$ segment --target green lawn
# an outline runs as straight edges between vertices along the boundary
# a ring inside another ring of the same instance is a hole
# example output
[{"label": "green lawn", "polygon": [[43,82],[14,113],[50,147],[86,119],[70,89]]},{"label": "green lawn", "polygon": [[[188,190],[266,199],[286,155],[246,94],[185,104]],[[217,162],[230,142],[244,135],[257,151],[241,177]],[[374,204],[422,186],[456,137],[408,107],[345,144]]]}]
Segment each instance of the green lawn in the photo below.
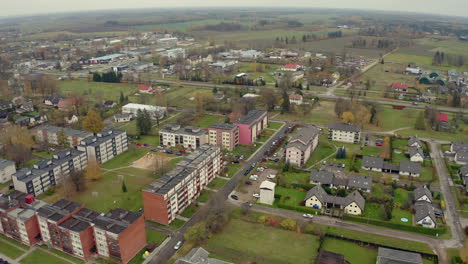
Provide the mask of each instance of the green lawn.
[{"label": "green lawn", "polygon": [[180,215],[187,218],[191,218],[195,213],[198,207],[197,207],[195,203],[194,203],[190,205],[189,205]]},{"label": "green lawn", "polygon": [[234,155],[242,155],[244,156],[244,160],[246,160],[258,149],[262,146],[262,143],[257,142],[252,145],[238,145],[231,153]]},{"label": "green lawn", "polygon": [[305,264],[314,263],[317,253],[317,249],[319,245],[318,237],[307,234],[301,234],[276,228],[269,227],[259,224],[247,222],[233,218],[225,227],[221,233],[216,235],[209,239],[206,245],[206,249],[215,256],[219,257],[222,259],[237,263],[249,263],[254,262],[258,264],[283,264],[287,263],[296,264]]},{"label": "green lawn", "polygon": [[225,184],[229,181],[221,178],[215,178],[212,182],[208,184],[208,188],[215,189],[219,189],[225,185]]},{"label": "green lawn", "polygon": [[269,129],[265,129],[261,134],[258,140],[260,142],[266,142],[275,132],[275,130]]},{"label": "green lawn", "polygon": [[63,252],[54,248],[49,248],[45,245],[42,245],[41,248],[55,254],[67,259],[73,262],[78,264],[83,263],[84,263],[84,261],[80,259]]},{"label": "green lawn", "polygon": [[311,173],[303,172],[296,173],[292,172],[284,172],[282,177],[283,177],[284,182],[288,183],[292,183],[309,184],[310,174]]},{"label": "green lawn", "polygon": [[281,195],[284,202],[284,204],[294,206],[300,206],[300,203],[305,200],[306,192],[302,192],[294,189],[285,188],[279,186],[275,188],[275,194]]},{"label": "green lawn", "polygon": [[319,141],[317,148],[311,154],[308,160],[305,165],[305,168],[308,168],[318,162],[330,155],[336,151],[335,148],[329,140],[328,140],[326,135],[321,135]]},{"label": "green lawn", "polygon": [[375,219],[382,220],[381,213],[380,214],[381,209],[381,205],[377,203],[374,203],[368,202],[365,204],[365,208],[364,212],[363,217]]},{"label": "green lawn", "polygon": [[67,80],[58,82],[58,85],[61,91],[66,95],[75,95],[73,94],[81,95],[95,99],[98,101],[107,100],[111,100],[118,101],[121,91],[126,95],[131,95],[135,91],[136,93],[136,86],[131,84],[110,83],[98,82],[89,82],[85,80]]},{"label": "green lawn", "polygon": [[337,239],[326,238],[322,244],[321,249],[339,254],[344,255],[345,259],[351,264],[375,264],[377,257],[377,250],[364,247],[360,246],[355,243]]},{"label": "green lawn", "polygon": [[204,113],[197,116],[196,115],[193,125],[196,126],[203,128],[207,128],[214,123],[224,123],[225,119],[226,121],[226,116],[218,115],[213,115]]},{"label": "green lawn", "polygon": [[227,173],[227,175],[224,175],[222,176],[231,177],[241,169],[242,165],[240,164],[233,164],[231,163],[226,166],[228,170]]},{"label": "green lawn", "polygon": [[22,255],[25,251],[22,250],[7,243],[3,240],[3,235],[0,239],[0,252],[10,258],[15,259]]},{"label": "green lawn", "polygon": [[271,129],[277,130],[281,128],[284,124],[285,123],[273,121],[269,121],[268,128]]},{"label": "green lawn", "polygon": [[148,244],[153,243],[157,243],[155,244],[160,245],[167,237],[167,235],[163,233],[150,229],[146,229],[147,241]]},{"label": "green lawn", "polygon": [[366,146],[364,146],[362,152],[360,153],[364,156],[370,156],[379,157],[382,147]]},{"label": "green lawn", "polygon": [[183,226],[186,222],[182,220],[178,219],[174,219],[169,225],[165,225],[150,221],[146,221],[146,224],[149,225],[165,228],[168,228],[172,230],[177,230]]},{"label": "green lawn", "polygon": [[208,190],[203,190],[199,197],[196,200],[200,202],[206,202],[208,201],[210,196],[211,196],[212,192]]},{"label": "green lawn", "polygon": [[396,188],[394,194],[394,204],[396,207],[400,207],[404,205],[407,201],[409,198],[410,192],[406,190],[401,188]]},{"label": "green lawn", "polygon": [[53,156],[53,154],[48,152],[33,152],[33,155],[40,158],[52,158]]},{"label": "green lawn", "polygon": [[102,168],[109,169],[113,169],[127,166],[133,162],[139,159],[149,152],[147,149],[139,147],[129,146],[129,150],[121,154],[109,161],[103,164],[102,163]]},{"label": "green lawn", "polygon": [[68,264],[68,262],[49,254],[41,250],[37,249],[35,250],[19,262],[22,264],[36,264],[40,263],[55,264]]},{"label": "green lawn", "polygon": [[327,101],[322,100],[315,106],[310,113],[304,116],[297,114],[293,113],[281,114],[276,117],[278,119],[292,121],[297,121],[310,123],[314,124],[327,125],[338,120],[334,112],[335,102]]},{"label": "green lawn", "polygon": [[42,159],[34,158],[30,160],[23,165],[28,168],[32,168],[34,164],[41,160]]},{"label": "green lawn", "polygon": [[143,144],[147,144],[151,146],[155,146],[155,147],[160,145],[160,140],[159,136],[140,136],[140,138],[136,140],[132,140],[135,142],[138,142]]}]

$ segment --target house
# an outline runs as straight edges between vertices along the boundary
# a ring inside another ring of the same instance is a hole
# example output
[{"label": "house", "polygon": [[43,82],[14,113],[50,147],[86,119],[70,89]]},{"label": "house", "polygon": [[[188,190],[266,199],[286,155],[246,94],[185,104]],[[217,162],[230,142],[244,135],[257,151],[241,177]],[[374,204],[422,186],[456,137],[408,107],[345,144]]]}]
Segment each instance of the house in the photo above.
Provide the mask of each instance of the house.
[{"label": "house", "polygon": [[152,89],[152,86],[148,85],[139,85],[138,87],[138,91],[141,93],[148,94],[152,94],[156,93],[156,90]]},{"label": "house", "polygon": [[327,194],[323,188],[318,185],[309,190],[306,195],[305,202],[305,207],[311,207],[315,209],[320,209],[324,208],[333,209],[338,209],[343,210],[343,212],[347,214],[360,215],[363,213],[365,205],[365,200],[359,192],[355,191],[349,194],[345,197],[334,196]]},{"label": "house", "polygon": [[261,110],[250,110],[248,114],[240,118],[234,123],[239,129],[239,144],[249,145],[253,143],[260,135],[262,131],[268,127],[268,115],[267,111]]},{"label": "house", "polygon": [[153,105],[148,105],[132,103],[129,103],[122,107],[122,113],[126,114],[130,114],[133,116],[131,117],[136,117],[138,113],[138,110],[142,111],[146,110],[150,115],[152,119],[156,120],[157,119],[163,119],[167,111],[166,107],[157,106]]},{"label": "house", "polygon": [[180,145],[187,149],[196,149],[205,144],[209,144],[208,137],[208,131],[204,130],[199,127],[193,126],[188,126],[183,128],[178,124],[173,123],[167,125],[159,131],[160,143],[161,146],[170,146],[172,147]]},{"label": "house", "polygon": [[416,253],[405,251],[392,249],[388,248],[380,247],[378,249],[378,253],[377,260],[376,264],[423,264],[422,256],[418,253]]},{"label": "house", "polygon": [[102,164],[110,160],[124,152],[128,150],[128,144],[127,135],[126,131],[119,130],[115,129],[105,129],[95,135],[91,136],[84,139],[80,141],[80,143],[76,148],[81,151],[85,152],[89,161],[96,161],[101,164]]},{"label": "house", "polygon": [[346,123],[333,123],[329,125],[329,129],[328,138],[329,140],[341,142],[358,144],[360,141],[361,131],[361,127],[357,125]]},{"label": "house", "polygon": [[424,227],[431,228],[435,228],[436,226],[436,219],[435,215],[434,210],[431,204],[425,201],[418,201],[414,203],[415,217],[415,223]]},{"label": "house", "polygon": [[54,107],[58,106],[59,103],[62,98],[63,100],[63,97],[61,95],[57,94],[54,93],[54,94],[46,96],[44,99],[44,104],[50,106],[54,106]]},{"label": "house", "polygon": [[391,88],[398,92],[400,92],[407,93],[409,89],[409,86],[406,84],[395,82],[394,81],[391,85]]},{"label": "house", "polygon": [[465,187],[466,191],[468,191],[468,165],[465,165],[461,167],[459,171],[460,178],[463,180],[463,184]]},{"label": "house", "polygon": [[333,173],[325,170],[319,170],[313,169],[310,175],[309,182],[310,184],[321,185],[327,186],[331,188],[341,188],[359,190],[367,192],[370,192],[372,188],[372,178],[368,176],[354,175],[350,175],[346,178],[342,178],[338,177]]},{"label": "house", "polygon": [[418,177],[420,176],[421,168],[421,163],[408,161],[401,161],[400,164],[400,169],[399,174],[402,175],[407,176]]},{"label": "house", "polygon": [[11,102],[5,101],[0,101],[0,110],[8,110],[13,108],[13,104]]},{"label": "house", "polygon": [[[194,151],[177,164],[175,168],[168,172],[163,176],[151,183],[142,191],[145,219],[164,224],[169,224],[194,201],[198,198],[205,187],[219,175],[223,167],[222,150],[216,146],[204,145]],[[173,195],[175,194],[185,194],[183,195]]]},{"label": "house", "polygon": [[276,183],[266,180],[260,184],[260,197],[258,202],[261,203],[271,205],[274,203],[275,197],[274,199],[275,189]]},{"label": "house", "polygon": [[349,189],[360,190],[366,192],[371,192],[372,186],[372,177],[368,176],[354,175],[349,175],[347,181],[347,187],[345,188]]},{"label": "house", "polygon": [[303,96],[299,94],[292,94],[289,96],[289,100],[290,104],[302,105],[303,101]]},{"label": "house", "polygon": [[194,248],[184,257],[180,258],[173,263],[176,264],[232,264],[234,263],[227,262],[213,258],[209,257],[210,253],[204,249],[200,247],[196,248]]},{"label": "house", "polygon": [[73,98],[61,98],[57,106],[59,110],[64,111],[70,111],[74,109],[75,101],[75,99]]},{"label": "house", "polygon": [[107,108],[111,108],[117,105],[117,103],[113,101],[109,100],[106,100],[103,105]]},{"label": "house", "polygon": [[23,103],[20,108],[19,108],[15,111],[18,113],[29,113],[34,112],[34,105],[32,101],[28,101],[24,103]]},{"label": "house", "polygon": [[409,150],[410,161],[415,162],[423,162],[424,158],[424,156],[423,149],[417,146],[411,146],[410,145]]},{"label": "house", "polygon": [[208,128],[209,142],[210,145],[216,145],[224,149],[231,151],[239,144],[239,129],[237,125],[226,123],[214,123]]},{"label": "house", "polygon": [[456,163],[460,165],[464,165],[468,164],[468,151],[460,151],[455,154],[455,159],[454,159]]},{"label": "house", "polygon": [[131,121],[132,117],[132,115],[130,114],[115,114],[114,117],[114,122],[119,123],[123,122],[127,122]]},{"label": "house", "polygon": [[65,122],[68,124],[73,124],[78,122],[79,120],[79,118],[74,114],[70,115],[72,116],[66,117],[68,116],[64,117]]},{"label": "house", "polygon": [[468,151],[468,143],[460,142],[452,142],[450,150],[452,153],[456,153],[460,151]]},{"label": "house", "polygon": [[310,174],[310,184],[319,185],[323,185],[331,187],[337,187],[333,185],[333,180],[334,182],[335,177],[334,173],[325,170],[321,170],[313,169]]},{"label": "house", "polygon": [[440,130],[450,130],[451,128],[451,127],[450,123],[448,119],[448,115],[445,113],[440,113],[437,117],[438,125]]},{"label": "house", "polygon": [[423,147],[422,143],[419,139],[419,138],[415,136],[411,136],[410,138],[409,136],[408,143],[408,147],[416,147],[421,148]]},{"label": "house", "polygon": [[434,101],[437,99],[437,96],[431,92],[430,93],[430,89],[428,92],[424,92],[421,96],[421,97],[425,102],[429,102]]},{"label": "house", "polygon": [[288,64],[284,65],[281,69],[283,71],[290,71],[294,72],[299,71],[303,69],[303,66],[302,65],[294,64]]},{"label": "house", "polygon": [[407,67],[405,71],[408,74],[418,75],[422,74],[422,70],[418,67]]},{"label": "house", "polygon": [[292,165],[299,166],[303,166],[308,160],[311,154],[316,148],[318,144],[318,139],[320,134],[320,130],[316,127],[309,124],[308,126],[297,128],[296,132],[292,135],[285,147],[285,160]]},{"label": "house", "polygon": [[384,159],[379,157],[365,156],[363,158],[362,165],[362,169],[367,170],[379,172],[382,172],[382,170],[384,166]]},{"label": "house", "polygon": [[15,162],[8,160],[0,158],[0,184],[3,184],[11,180],[12,179],[12,175],[16,172],[16,167]]},{"label": "house", "polygon": [[418,201],[425,201],[431,203],[432,203],[433,199],[431,192],[426,186],[427,185],[423,185],[421,186],[420,186],[413,191],[414,200],[417,202]]},{"label": "house", "polygon": [[349,264],[349,262],[345,260],[345,258],[343,255],[327,251],[323,250],[320,250],[315,263],[318,264]]}]

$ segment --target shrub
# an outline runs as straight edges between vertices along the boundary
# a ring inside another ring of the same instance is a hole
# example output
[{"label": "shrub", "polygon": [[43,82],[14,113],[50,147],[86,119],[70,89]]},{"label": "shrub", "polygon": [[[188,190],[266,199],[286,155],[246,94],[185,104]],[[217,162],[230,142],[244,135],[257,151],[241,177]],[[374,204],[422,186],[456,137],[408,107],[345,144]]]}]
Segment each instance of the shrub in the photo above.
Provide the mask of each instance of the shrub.
[{"label": "shrub", "polygon": [[292,219],[288,218],[288,219],[283,220],[280,225],[281,225],[282,228],[293,231],[294,230],[296,229],[296,221]]}]

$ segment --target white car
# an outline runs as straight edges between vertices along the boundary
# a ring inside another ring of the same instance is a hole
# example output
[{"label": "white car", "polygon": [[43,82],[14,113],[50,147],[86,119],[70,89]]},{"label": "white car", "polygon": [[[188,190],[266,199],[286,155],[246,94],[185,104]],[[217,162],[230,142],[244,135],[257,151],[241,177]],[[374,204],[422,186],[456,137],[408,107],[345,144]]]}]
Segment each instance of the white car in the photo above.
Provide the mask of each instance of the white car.
[{"label": "white car", "polygon": [[266,177],[269,179],[273,179],[277,176],[274,174],[270,174]]},{"label": "white car", "polygon": [[306,218],[313,218],[313,215],[309,214],[303,214],[303,217]]},{"label": "white car", "polygon": [[260,198],[260,194],[258,193],[253,193],[253,197],[256,198]]},{"label": "white car", "polygon": [[264,170],[265,169],[260,167],[256,169],[258,170],[257,171],[263,172]]},{"label": "white car", "polygon": [[182,241],[178,241],[174,247],[174,251],[175,250],[181,249],[180,248],[182,245]]},{"label": "white car", "polygon": [[250,180],[254,181],[258,180],[258,176],[251,175],[249,178]]}]

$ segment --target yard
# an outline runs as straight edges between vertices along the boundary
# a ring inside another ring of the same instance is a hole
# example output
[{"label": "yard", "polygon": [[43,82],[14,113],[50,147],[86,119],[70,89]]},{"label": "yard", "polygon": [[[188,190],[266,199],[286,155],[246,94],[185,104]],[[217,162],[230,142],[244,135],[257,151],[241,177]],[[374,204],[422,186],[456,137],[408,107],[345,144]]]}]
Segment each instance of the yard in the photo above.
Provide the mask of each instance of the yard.
[{"label": "yard", "polygon": [[316,163],[322,160],[332,154],[336,151],[335,148],[332,143],[328,140],[326,135],[321,135],[319,139],[319,142],[317,147],[311,154],[308,160],[305,165],[305,168],[308,168],[312,166]]},{"label": "yard", "polygon": [[95,99],[99,102],[105,100],[111,100],[118,101],[121,91],[125,95],[129,95],[133,93],[136,89],[135,85],[130,84],[116,83],[93,82],[89,82],[85,80],[67,80],[58,82],[58,85],[64,95],[80,95],[91,98]]},{"label": "yard", "polygon": [[207,202],[209,199],[212,193],[211,191],[205,189],[205,190],[202,191],[200,195],[196,200],[196,201],[201,202]]},{"label": "yard", "polygon": [[210,183],[209,183],[207,187],[213,189],[219,189],[223,187],[228,181],[228,180],[220,178],[216,178]]},{"label": "yard", "polygon": [[323,241],[321,249],[339,254],[344,255],[345,259],[351,264],[372,264],[376,263],[377,255],[377,250],[372,248],[361,246],[355,243],[337,239],[327,238]]},{"label": "yard", "polygon": [[59,258],[49,254],[43,250],[37,249],[20,261],[20,264],[35,264],[39,263],[58,264],[64,264],[69,263]]},{"label": "yard", "polygon": [[166,234],[150,229],[146,229],[147,241],[148,244],[155,243],[159,246],[168,236]]},{"label": "yard", "polygon": [[315,124],[323,125],[327,125],[338,120],[334,112],[335,102],[321,100],[318,104],[314,106],[314,107],[310,113],[304,116],[293,113],[281,114],[275,117],[278,119],[290,121],[297,121],[310,123]]},{"label": "yard", "polygon": [[3,240],[3,235],[0,239],[0,253],[5,255],[10,258],[15,259],[17,258],[26,252],[26,251],[11,245]]},{"label": "yard", "polygon": [[283,122],[269,121],[268,128],[270,129],[277,130],[281,128],[284,124]]},{"label": "yard", "polygon": [[305,200],[306,194],[306,192],[304,192],[293,189],[281,187],[279,186],[280,187],[276,187],[275,192],[276,195],[280,195],[282,196],[282,200],[285,205],[294,206],[300,206],[301,202]]},{"label": "yard", "polygon": [[284,172],[282,177],[280,181],[284,182],[288,184],[295,183],[305,184],[309,184],[310,174],[311,173],[303,172]]},{"label": "yard", "polygon": [[234,174],[238,172],[241,168],[243,166],[239,163],[237,164],[229,164],[226,166],[227,170],[227,175],[223,175],[223,176],[230,177],[234,176]]},{"label": "yard", "polygon": [[194,120],[193,123],[194,126],[197,126],[203,128],[207,128],[214,123],[224,123],[227,117],[225,116],[219,115],[215,115],[203,113],[204,114],[197,115]]},{"label": "yard", "polygon": [[236,219],[232,219],[225,227],[221,233],[214,236],[208,240],[206,247],[207,250],[216,257],[237,263],[255,262],[258,264],[283,264],[287,263],[296,264],[306,264],[313,263],[316,257],[319,244],[319,238],[312,235],[293,232],[265,226],[260,224],[252,223]]},{"label": "yard", "polygon": [[252,145],[239,145],[231,152],[233,155],[237,155],[241,156],[242,155],[244,156],[244,160],[246,160],[258,149],[262,146],[262,143],[257,142]]}]

